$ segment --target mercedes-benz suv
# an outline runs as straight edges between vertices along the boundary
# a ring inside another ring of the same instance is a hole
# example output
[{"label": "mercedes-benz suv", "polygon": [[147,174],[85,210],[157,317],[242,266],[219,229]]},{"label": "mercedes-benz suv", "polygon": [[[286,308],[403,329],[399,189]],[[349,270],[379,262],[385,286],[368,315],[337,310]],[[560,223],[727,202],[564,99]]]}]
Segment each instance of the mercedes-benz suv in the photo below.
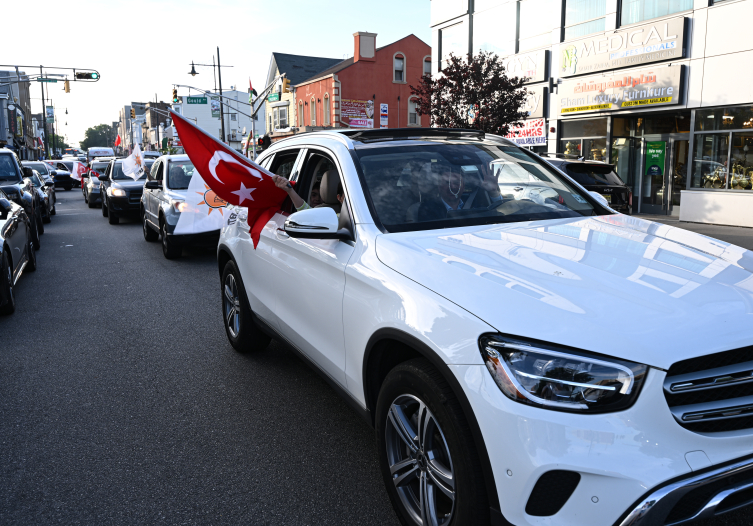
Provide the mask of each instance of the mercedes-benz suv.
[{"label": "mercedes-benz suv", "polygon": [[[619,214],[543,159],[502,138],[470,130],[400,129],[309,133],[276,142],[258,158],[261,166],[276,174],[290,174],[298,212],[287,202],[263,228],[255,249],[246,208],[234,208],[238,219],[224,228],[218,246],[218,268],[226,334],[233,347],[242,353],[263,349],[273,338],[291,347],[326,378],[374,428],[384,484],[403,525],[550,525],[635,526],[683,524],[750,504],[753,479],[753,252],[684,230]],[[510,192],[501,180],[506,173],[515,173],[523,190]]]}]

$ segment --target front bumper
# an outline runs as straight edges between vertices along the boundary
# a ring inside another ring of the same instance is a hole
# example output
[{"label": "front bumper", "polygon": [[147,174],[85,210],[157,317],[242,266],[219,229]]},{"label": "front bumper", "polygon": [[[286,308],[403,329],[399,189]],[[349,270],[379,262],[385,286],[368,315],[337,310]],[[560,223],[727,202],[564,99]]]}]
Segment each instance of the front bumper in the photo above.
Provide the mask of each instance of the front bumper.
[{"label": "front bumper", "polygon": [[221,230],[217,230],[213,231],[194,234],[173,234],[170,230],[174,231],[175,226],[170,227],[168,223],[168,236],[169,240],[182,246],[216,247],[219,241]]},{"label": "front bumper", "polygon": [[140,209],[140,200],[141,196],[139,195],[137,199],[127,194],[125,197],[120,197],[110,196],[108,200],[108,205],[111,210],[119,214],[133,214],[135,215],[139,213]]},{"label": "front bumper", "polygon": [[88,189],[87,189],[89,201],[93,203],[101,203],[101,193],[99,187]]},{"label": "front bumper", "polygon": [[[746,457],[753,452],[753,430],[744,430],[704,435],[684,429],[674,419],[662,393],[665,372],[651,368],[640,394],[632,407],[624,411],[597,415],[573,414],[526,406],[505,398],[483,365],[450,365],[451,369],[465,391],[484,438],[497,489],[501,511],[508,521],[517,526],[643,526],[664,525],[663,520],[686,491],[677,493],[654,511],[640,509],[653,495],[651,488],[664,488],[678,480],[687,481],[711,468]],[[546,516],[527,513],[527,505],[536,484],[543,475],[558,470],[575,472],[580,476],[577,484],[558,510]],[[703,507],[707,502],[697,497],[698,506]],[[645,522],[635,522],[636,516]]]},{"label": "front bumper", "polygon": [[55,187],[69,187],[75,186],[79,182],[68,176],[54,176],[53,179]]}]

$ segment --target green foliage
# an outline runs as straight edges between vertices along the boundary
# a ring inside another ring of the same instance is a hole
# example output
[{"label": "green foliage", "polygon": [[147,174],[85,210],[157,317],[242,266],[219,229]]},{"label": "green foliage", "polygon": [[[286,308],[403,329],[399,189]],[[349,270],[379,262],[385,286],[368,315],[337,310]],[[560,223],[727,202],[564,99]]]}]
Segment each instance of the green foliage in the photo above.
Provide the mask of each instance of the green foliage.
[{"label": "green foliage", "polygon": [[117,134],[111,125],[101,124],[94,127],[88,128],[85,133],[85,139],[80,142],[80,148],[86,150],[91,147],[112,147],[115,141]]},{"label": "green foliage", "polygon": [[481,52],[474,56],[470,55],[464,59],[451,54],[440,76],[434,79],[429,75],[422,76],[420,85],[416,87],[410,86],[412,94],[417,96],[417,114],[422,115],[430,115],[432,127],[478,129],[488,133],[506,135],[511,125],[526,118],[527,114],[521,111],[528,92],[522,87],[528,78],[508,77],[501,61],[496,54],[489,52]]},{"label": "green foliage", "polygon": [[[60,150],[61,152],[67,148],[70,148],[71,146],[65,142],[64,137],[56,134],[54,134],[48,138],[50,150],[54,147]],[[54,137],[54,143],[53,140],[53,135]]]}]

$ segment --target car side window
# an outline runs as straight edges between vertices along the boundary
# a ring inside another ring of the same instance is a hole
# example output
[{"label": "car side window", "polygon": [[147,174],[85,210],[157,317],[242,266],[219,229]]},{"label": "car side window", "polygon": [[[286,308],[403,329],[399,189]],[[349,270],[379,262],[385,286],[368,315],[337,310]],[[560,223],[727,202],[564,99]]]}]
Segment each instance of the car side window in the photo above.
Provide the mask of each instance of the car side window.
[{"label": "car side window", "polygon": [[275,174],[290,179],[293,174],[293,170],[300,151],[299,149],[295,149],[276,153],[273,163],[271,165],[270,171]]}]

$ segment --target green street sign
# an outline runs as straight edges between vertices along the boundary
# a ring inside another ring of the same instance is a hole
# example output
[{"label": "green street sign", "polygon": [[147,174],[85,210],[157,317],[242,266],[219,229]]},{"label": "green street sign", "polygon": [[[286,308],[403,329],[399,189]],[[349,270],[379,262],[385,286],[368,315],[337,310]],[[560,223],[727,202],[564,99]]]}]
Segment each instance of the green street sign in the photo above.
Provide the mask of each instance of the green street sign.
[{"label": "green street sign", "polygon": [[207,104],[207,98],[205,97],[189,97],[191,96],[187,97],[187,104]]},{"label": "green street sign", "polygon": [[280,94],[278,93],[272,93],[267,97],[267,101],[270,102],[276,102],[280,100]]},{"label": "green street sign", "polygon": [[45,78],[38,78],[36,79],[38,82],[51,83],[57,83],[58,81],[57,79]]}]

